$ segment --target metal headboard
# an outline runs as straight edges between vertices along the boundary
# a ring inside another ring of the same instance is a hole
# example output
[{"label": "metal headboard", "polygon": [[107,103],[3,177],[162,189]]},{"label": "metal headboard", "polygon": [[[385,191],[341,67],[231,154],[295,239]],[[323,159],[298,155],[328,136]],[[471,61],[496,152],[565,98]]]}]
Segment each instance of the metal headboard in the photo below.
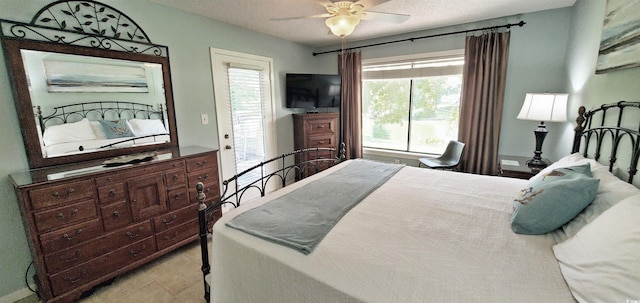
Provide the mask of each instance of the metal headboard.
[{"label": "metal headboard", "polygon": [[40,106],[36,106],[36,116],[43,134],[48,122],[56,121],[60,124],[71,122],[97,115],[103,119],[103,120],[110,115],[119,119],[124,117],[141,118],[148,119],[157,118],[161,120],[166,129],[164,108],[162,104],[159,104],[157,109],[152,106],[153,105],[132,102],[112,101],[97,101],[93,102],[86,102],[54,107],[52,115],[42,116],[42,110]]},{"label": "metal headboard", "polygon": [[[587,111],[583,105],[579,108],[572,153],[581,152],[583,156],[599,160],[604,153],[608,153],[608,161],[609,171],[613,172],[616,166],[624,167],[628,175],[627,182],[632,183],[638,169],[638,163],[640,155],[640,102],[621,101],[616,103],[602,104],[599,108]],[[617,161],[622,157],[626,162],[621,164]],[[623,125],[633,125],[633,129]],[[594,153],[591,157],[588,152]]]}]

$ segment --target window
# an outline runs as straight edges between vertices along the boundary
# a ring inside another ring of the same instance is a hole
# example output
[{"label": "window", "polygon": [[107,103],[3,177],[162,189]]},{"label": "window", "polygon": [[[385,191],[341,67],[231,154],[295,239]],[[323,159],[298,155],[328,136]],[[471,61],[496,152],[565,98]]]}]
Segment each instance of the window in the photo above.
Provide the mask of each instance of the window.
[{"label": "window", "polygon": [[[235,67],[229,66],[228,71],[229,97],[231,112],[233,137],[234,139],[236,171],[241,172],[266,160],[264,141],[265,141],[265,135],[263,129],[265,112],[264,107],[265,100],[264,91],[264,72],[258,69]],[[253,171],[254,175],[248,174],[241,176],[238,180],[239,186],[244,186],[255,179],[259,171]]]},{"label": "window", "polygon": [[464,58],[462,51],[444,53],[426,54],[409,58],[392,58],[363,61],[363,114],[363,146],[369,148],[384,149],[393,151],[441,154],[450,140],[456,140],[458,135],[458,120]]}]

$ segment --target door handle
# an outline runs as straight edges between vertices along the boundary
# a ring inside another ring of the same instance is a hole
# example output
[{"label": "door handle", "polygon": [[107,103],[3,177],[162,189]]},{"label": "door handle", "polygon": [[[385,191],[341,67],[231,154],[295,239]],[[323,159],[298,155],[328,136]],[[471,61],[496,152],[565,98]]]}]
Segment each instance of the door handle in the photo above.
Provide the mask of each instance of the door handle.
[{"label": "door handle", "polygon": [[229,150],[233,148],[229,145],[227,145],[226,144],[225,149]]}]

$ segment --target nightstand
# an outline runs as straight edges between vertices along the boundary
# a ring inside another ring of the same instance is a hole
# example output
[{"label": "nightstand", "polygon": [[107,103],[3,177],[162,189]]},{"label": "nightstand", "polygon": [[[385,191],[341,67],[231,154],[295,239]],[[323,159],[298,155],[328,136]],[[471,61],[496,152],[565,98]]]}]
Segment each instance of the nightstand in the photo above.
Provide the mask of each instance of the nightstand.
[{"label": "nightstand", "polygon": [[[544,168],[532,168],[527,166],[527,161],[532,157],[513,156],[507,155],[499,155],[498,160],[498,165],[500,176],[505,177],[528,179],[530,178],[542,170]],[[543,159],[546,163],[552,163],[547,159]]]}]

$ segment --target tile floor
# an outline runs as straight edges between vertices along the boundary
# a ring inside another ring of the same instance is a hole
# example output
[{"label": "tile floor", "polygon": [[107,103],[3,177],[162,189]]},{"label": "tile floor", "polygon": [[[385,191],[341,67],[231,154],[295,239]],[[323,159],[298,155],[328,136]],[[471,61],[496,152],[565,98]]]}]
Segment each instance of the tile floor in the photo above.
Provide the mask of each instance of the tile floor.
[{"label": "tile floor", "polygon": [[[81,303],[138,303],[143,302],[166,303],[172,302],[189,303],[204,303],[202,274],[200,270],[201,262],[199,242],[194,242],[129,273],[117,278],[113,284],[96,289],[92,295],[78,302]],[[40,302],[35,294],[15,303],[35,303]]]}]

